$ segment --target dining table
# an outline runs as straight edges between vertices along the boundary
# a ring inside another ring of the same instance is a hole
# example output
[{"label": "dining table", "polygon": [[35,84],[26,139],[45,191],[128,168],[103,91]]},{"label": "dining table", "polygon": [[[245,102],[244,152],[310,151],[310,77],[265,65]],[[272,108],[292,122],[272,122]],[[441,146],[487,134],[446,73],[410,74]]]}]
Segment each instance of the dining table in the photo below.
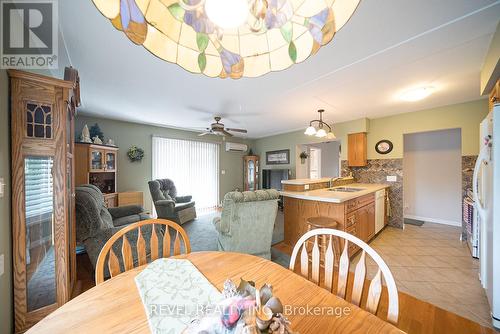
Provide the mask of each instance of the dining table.
[{"label": "dining table", "polygon": [[[273,294],[279,298],[285,307],[285,315],[291,322],[291,330],[302,334],[311,333],[404,333],[393,325],[331,293],[282,266],[266,259],[246,254],[226,252],[195,252],[173,257],[188,260],[200,271],[211,284],[221,291],[226,280],[231,278],[237,285],[241,279],[254,282],[257,288],[267,283],[273,286]],[[40,321],[27,332],[31,334],[82,333],[94,333],[98,334],[113,333],[151,333],[144,306],[134,279],[148,265],[144,265],[120,274],[92,288],[71,300]]]}]

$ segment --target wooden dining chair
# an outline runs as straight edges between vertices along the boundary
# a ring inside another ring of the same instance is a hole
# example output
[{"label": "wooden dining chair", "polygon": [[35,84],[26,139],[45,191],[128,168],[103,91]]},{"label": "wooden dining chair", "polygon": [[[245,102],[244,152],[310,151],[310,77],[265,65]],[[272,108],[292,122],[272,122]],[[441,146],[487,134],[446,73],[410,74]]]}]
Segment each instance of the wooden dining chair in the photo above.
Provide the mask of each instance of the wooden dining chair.
[{"label": "wooden dining chair", "polygon": [[[294,247],[290,262],[289,269],[294,271],[297,258],[300,249],[300,274],[312,282],[345,299],[348,285],[350,260],[349,255],[349,243],[353,243],[362,250],[359,261],[356,265],[353,278],[350,302],[360,307],[365,284],[366,272],[366,253],[370,256],[379,267],[369,286],[364,309],[376,315],[382,293],[382,275],[387,286],[388,298],[388,305],[387,320],[393,324],[397,324],[399,310],[398,293],[395,281],[392,274],[384,261],[374,249],[358,238],[348,233],[333,229],[321,228],[309,231],[300,238]],[[322,263],[318,243],[319,237],[329,239]],[[342,254],[335,254],[335,240],[339,245],[343,245]],[[311,256],[307,246],[308,239],[313,239],[312,247],[308,247],[311,251]],[[320,276],[321,268],[325,269]]]},{"label": "wooden dining chair", "polygon": [[159,219],[150,219],[128,225],[114,234],[104,245],[99,255],[96,265],[95,275],[96,285],[104,282],[106,260],[110,276],[114,277],[122,272],[120,263],[113,247],[114,244],[121,239],[122,243],[121,250],[121,255],[124,271],[127,271],[134,268],[134,260],[133,251],[126,233],[133,232],[137,232],[136,251],[136,256],[138,266],[144,265],[148,263],[146,241],[143,235],[142,228],[150,226],[151,230],[149,237],[150,253],[149,257],[151,262],[159,258],[159,241],[156,227],[160,227],[165,229],[160,229],[164,234],[160,235],[162,242],[162,257],[166,258],[171,256],[171,240],[170,229],[175,230],[175,238],[173,244],[173,256],[181,254],[181,238],[184,245],[184,250],[185,254],[191,253],[191,248],[189,239],[184,229],[178,224],[169,220]]}]

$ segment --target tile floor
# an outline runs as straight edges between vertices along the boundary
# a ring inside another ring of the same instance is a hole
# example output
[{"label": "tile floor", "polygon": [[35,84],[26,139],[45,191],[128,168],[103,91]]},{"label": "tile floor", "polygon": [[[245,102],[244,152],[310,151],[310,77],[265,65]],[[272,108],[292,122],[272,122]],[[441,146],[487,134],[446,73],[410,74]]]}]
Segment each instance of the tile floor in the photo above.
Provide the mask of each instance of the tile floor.
[{"label": "tile floor", "polygon": [[[382,257],[391,269],[397,284],[398,290],[479,323],[485,326],[491,327],[490,316],[490,311],[487,298],[478,278],[479,261],[472,258],[466,244],[460,241],[460,228],[441,224],[425,223],[422,227],[406,224],[404,230],[388,227],[379,234],[370,244]],[[367,261],[368,278],[372,278],[376,272],[377,267],[371,259]],[[358,261],[359,256],[352,260],[354,264]]]}]

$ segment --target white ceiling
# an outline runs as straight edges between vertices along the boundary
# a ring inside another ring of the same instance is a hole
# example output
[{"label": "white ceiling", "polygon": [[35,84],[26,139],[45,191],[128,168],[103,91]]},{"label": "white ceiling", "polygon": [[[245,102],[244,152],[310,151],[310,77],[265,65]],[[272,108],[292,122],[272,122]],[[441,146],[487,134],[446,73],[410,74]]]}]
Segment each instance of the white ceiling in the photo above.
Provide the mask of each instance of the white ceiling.
[{"label": "white ceiling", "polygon": [[[259,78],[245,78],[238,80],[211,78],[189,73],[178,66],[158,59],[142,47],[135,45],[98,12],[91,0],[60,1],[60,23],[71,64],[79,70],[82,84],[83,113],[108,118],[183,128],[207,127],[213,115],[223,115],[226,126],[249,129],[248,137],[256,138],[303,128],[310,119],[316,117],[316,109],[326,108],[325,118],[330,122],[340,122],[364,117],[373,118],[467,101],[480,98],[480,71],[493,34],[500,18],[500,1],[482,0],[363,0],[351,19],[334,38],[332,42],[306,61],[281,72],[271,73]],[[438,90],[426,100],[411,103],[399,101],[396,96],[402,91],[420,85],[432,85]]]}]

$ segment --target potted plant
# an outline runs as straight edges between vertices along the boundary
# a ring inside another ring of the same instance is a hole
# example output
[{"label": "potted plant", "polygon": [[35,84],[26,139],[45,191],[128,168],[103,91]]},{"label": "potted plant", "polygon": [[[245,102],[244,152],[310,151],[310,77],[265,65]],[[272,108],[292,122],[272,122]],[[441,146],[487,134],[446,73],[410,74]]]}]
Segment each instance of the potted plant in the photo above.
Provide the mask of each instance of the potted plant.
[{"label": "potted plant", "polygon": [[301,164],[304,164],[306,159],[310,156],[309,155],[307,152],[303,151],[302,151],[299,156],[301,160]]}]

